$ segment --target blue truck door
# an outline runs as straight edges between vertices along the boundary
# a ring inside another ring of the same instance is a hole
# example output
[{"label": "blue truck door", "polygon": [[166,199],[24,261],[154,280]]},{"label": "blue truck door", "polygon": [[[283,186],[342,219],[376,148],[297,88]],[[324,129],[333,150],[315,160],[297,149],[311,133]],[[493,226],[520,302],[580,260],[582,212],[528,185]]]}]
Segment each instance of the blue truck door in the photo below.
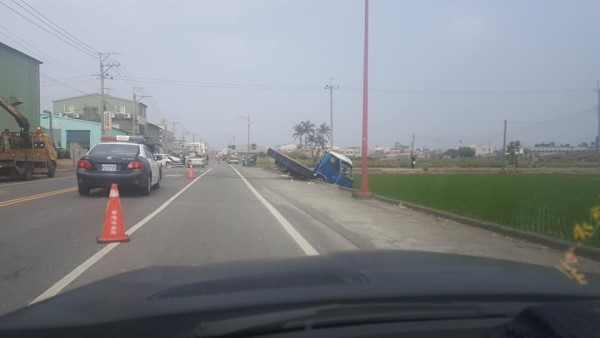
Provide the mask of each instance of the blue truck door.
[{"label": "blue truck door", "polygon": [[342,161],[340,161],[341,170],[339,172],[336,183],[338,185],[351,188],[353,186],[352,173],[352,166],[348,163],[346,163]]}]

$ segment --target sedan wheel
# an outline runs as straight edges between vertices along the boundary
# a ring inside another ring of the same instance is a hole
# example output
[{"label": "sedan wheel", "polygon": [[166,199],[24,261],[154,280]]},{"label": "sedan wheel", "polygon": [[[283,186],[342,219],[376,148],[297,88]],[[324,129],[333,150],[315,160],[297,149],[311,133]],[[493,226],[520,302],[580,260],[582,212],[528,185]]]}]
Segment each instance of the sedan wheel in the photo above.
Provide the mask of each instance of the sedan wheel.
[{"label": "sedan wheel", "polygon": [[90,188],[82,186],[78,186],[78,191],[81,196],[88,196],[90,193]]},{"label": "sedan wheel", "polygon": [[144,196],[148,196],[151,192],[152,188],[151,177],[151,175],[148,175],[147,183],[145,187],[143,187],[142,193]]}]

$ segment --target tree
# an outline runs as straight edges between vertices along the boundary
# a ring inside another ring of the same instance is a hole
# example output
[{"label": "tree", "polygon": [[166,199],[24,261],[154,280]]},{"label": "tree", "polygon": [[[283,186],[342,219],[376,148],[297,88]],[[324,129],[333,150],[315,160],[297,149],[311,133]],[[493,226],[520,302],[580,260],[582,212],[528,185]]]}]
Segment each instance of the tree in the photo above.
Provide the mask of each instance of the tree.
[{"label": "tree", "polygon": [[476,152],[474,148],[468,147],[461,147],[457,149],[448,149],[445,153],[445,155],[450,157],[453,158],[458,158],[456,157],[462,158],[466,158],[475,157]]},{"label": "tree", "polygon": [[304,121],[301,121],[300,124],[305,143],[305,148],[308,148],[308,145],[309,137],[314,135],[315,133],[315,125],[308,120]]},{"label": "tree", "polygon": [[518,153],[520,152],[521,146],[520,141],[511,141],[507,146],[507,151],[509,155],[510,161],[514,166],[516,168],[518,164],[517,161]]},{"label": "tree", "polygon": [[258,149],[257,148],[257,144],[256,143],[252,143],[251,145],[251,149],[254,150]]},{"label": "tree", "polygon": [[331,130],[329,126],[328,127],[326,123],[322,123],[316,130],[316,134],[318,143],[321,147],[322,151],[327,143],[327,140],[329,140],[331,136]]},{"label": "tree", "polygon": [[303,141],[303,139],[302,139],[304,135],[303,129],[301,124],[298,124],[293,127],[294,133],[292,136],[296,139],[299,140],[300,147],[302,147]]}]

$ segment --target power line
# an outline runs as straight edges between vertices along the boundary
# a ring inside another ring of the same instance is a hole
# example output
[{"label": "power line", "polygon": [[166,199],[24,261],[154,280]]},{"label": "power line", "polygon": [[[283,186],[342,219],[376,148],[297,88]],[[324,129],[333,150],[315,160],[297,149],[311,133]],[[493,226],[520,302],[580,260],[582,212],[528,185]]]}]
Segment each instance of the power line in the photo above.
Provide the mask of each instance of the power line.
[{"label": "power line", "polygon": [[595,113],[596,111],[597,106],[596,105],[594,106],[586,109],[575,113],[557,117],[551,119],[534,121],[516,121],[508,120],[509,123],[514,124],[538,124],[555,122],[574,118],[586,115],[586,114]]},{"label": "power line", "polygon": [[[573,88],[551,89],[528,89],[506,90],[426,90],[402,89],[370,88],[368,92],[412,94],[449,94],[472,95],[506,94],[546,94],[569,93],[576,93],[589,92],[594,89],[588,88]],[[343,86],[339,88],[343,90],[358,91],[363,89],[360,87],[353,87]]]},{"label": "power line", "polygon": [[44,81],[44,83],[40,83],[40,86],[44,86],[45,87],[49,86],[53,86],[66,83],[76,83],[87,82],[96,81],[96,79],[80,79],[78,80],[73,80],[57,82],[55,81]]},{"label": "power line", "polygon": [[[21,0],[22,4],[23,3],[34,11],[40,15],[54,26],[63,32],[67,35],[72,38],[72,40],[76,41],[81,45],[88,49],[94,53],[99,53],[97,50],[86,43],[82,41],[70,33],[40,12],[29,4],[24,0]],[[16,1],[14,0],[12,1],[16,3]]]},{"label": "power line", "polygon": [[4,3],[5,2],[0,1],[0,5],[1,4],[9,9],[26,20],[35,25],[39,28],[45,31],[55,37],[74,48],[86,54],[95,58],[96,58],[96,55],[89,51],[84,49],[78,45],[75,44],[50,31],[27,17],[20,12]]},{"label": "power line", "polygon": [[[579,93],[593,91],[589,88],[572,88],[550,89],[529,89],[507,90],[429,90],[407,89],[371,88],[369,92],[390,93],[417,94],[441,94],[464,95],[479,95],[502,94],[546,94],[569,93]],[[313,85],[280,85],[258,84],[230,83],[202,82],[186,80],[164,79],[144,77],[131,77],[138,82],[162,84],[180,86],[216,88],[235,89],[281,89],[304,90],[312,90],[321,89],[323,86]],[[362,87],[338,86],[342,90],[357,91],[362,90]]]},{"label": "power line", "polygon": [[313,86],[291,85],[274,85],[252,84],[230,83],[201,82],[185,80],[174,80],[139,77],[135,77],[134,79],[139,82],[185,86],[198,87],[208,87],[221,88],[244,89],[317,89],[321,90],[323,86]]},{"label": "power line", "polygon": [[[52,77],[41,72],[39,74],[42,76],[51,80],[59,83],[69,88],[82,94],[92,96],[101,99],[102,97],[101,95],[93,93],[88,93],[81,90],[68,84],[68,83],[61,82],[61,81]],[[107,103],[107,107],[111,105]]]}]

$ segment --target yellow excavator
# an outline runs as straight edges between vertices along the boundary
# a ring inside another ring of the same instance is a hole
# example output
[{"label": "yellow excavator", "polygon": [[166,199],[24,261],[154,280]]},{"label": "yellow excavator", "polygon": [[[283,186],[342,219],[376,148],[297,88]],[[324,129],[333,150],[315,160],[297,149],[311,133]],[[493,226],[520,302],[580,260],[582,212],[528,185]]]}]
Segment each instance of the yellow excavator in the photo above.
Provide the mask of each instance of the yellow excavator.
[{"label": "yellow excavator", "polygon": [[8,176],[12,179],[18,179],[27,180],[31,179],[33,174],[44,174],[51,178],[55,175],[56,169],[57,152],[50,137],[43,133],[40,127],[37,127],[36,131],[30,132],[30,125],[28,120],[16,107],[3,97],[0,96],[0,104],[10,115],[14,117],[20,128],[19,132],[12,132],[5,128],[0,134],[0,175]]}]

